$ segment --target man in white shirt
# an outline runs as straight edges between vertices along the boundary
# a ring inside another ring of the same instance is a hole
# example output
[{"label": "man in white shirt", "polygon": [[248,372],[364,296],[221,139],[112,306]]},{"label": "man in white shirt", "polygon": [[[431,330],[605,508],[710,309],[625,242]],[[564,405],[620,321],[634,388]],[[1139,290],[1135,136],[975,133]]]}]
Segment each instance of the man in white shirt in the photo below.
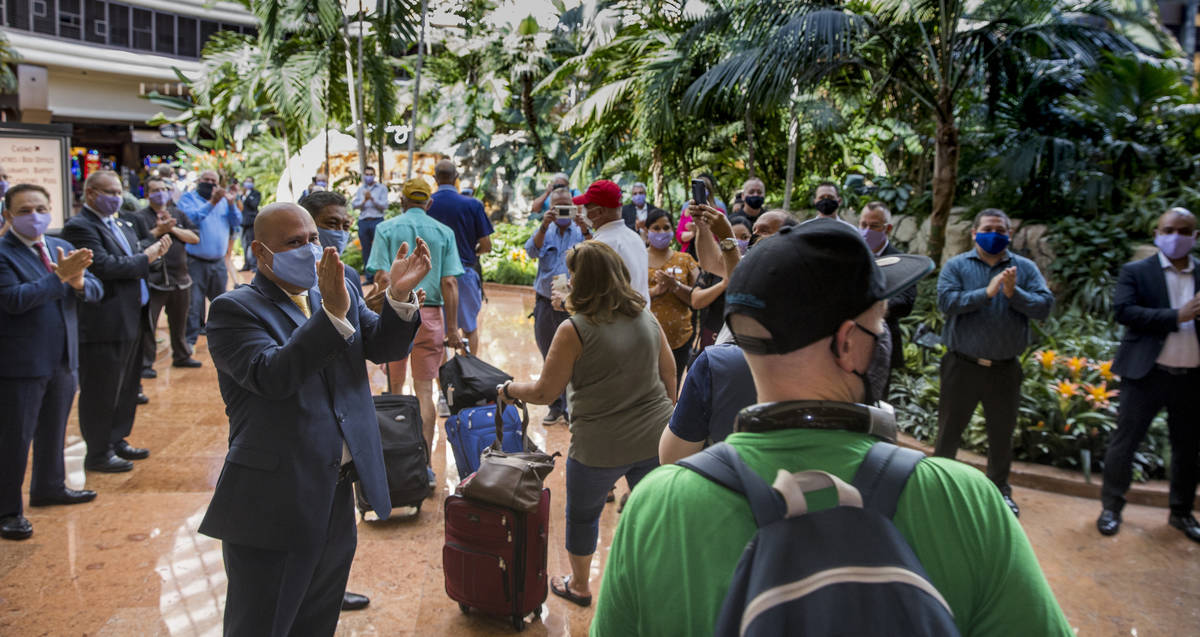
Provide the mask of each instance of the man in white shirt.
[{"label": "man in white shirt", "polygon": [[1155,416],[1165,407],[1171,448],[1170,489],[1168,523],[1193,541],[1200,542],[1200,527],[1192,513],[1199,474],[1197,456],[1200,451],[1200,411],[1194,398],[1200,387],[1200,346],[1194,321],[1200,314],[1200,298],[1195,257],[1190,254],[1196,242],[1196,218],[1184,208],[1172,208],[1161,216],[1154,235],[1159,254],[1122,266],[1112,302],[1117,322],[1125,326],[1125,333],[1113,362],[1112,371],[1122,379],[1116,432],[1110,437],[1105,458],[1102,497],[1103,510],[1096,524],[1101,535],[1114,535],[1119,531],[1126,492],[1131,482],[1133,457]]},{"label": "man in white shirt", "polygon": [[585,193],[573,199],[573,203],[583,207],[587,224],[593,228],[593,238],[610,246],[620,255],[629,271],[631,285],[648,303],[650,298],[648,290],[648,257],[645,245],[639,234],[626,226],[621,215],[621,191],[617,184],[608,180],[599,180],[592,183]]}]

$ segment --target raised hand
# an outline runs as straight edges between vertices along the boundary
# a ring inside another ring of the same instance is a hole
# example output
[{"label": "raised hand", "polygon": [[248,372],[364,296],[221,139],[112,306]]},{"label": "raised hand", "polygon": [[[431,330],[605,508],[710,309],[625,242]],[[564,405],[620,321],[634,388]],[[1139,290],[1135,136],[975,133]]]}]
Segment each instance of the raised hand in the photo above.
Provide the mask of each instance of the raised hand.
[{"label": "raised hand", "polygon": [[84,283],[84,274],[86,270],[92,263],[93,255],[90,249],[79,249],[73,250],[68,254],[64,254],[63,248],[57,247],[58,260],[54,267],[55,274],[65,283],[77,290],[83,289]]},{"label": "raised hand", "polygon": [[209,201],[210,203],[215,205],[221,201],[221,199],[225,197],[226,191],[223,187],[217,186],[212,190],[212,195]]},{"label": "raised hand", "polygon": [[432,266],[429,249],[426,243],[419,236],[416,240],[416,247],[410,255],[407,241],[402,244],[390,269],[387,279],[392,298],[398,301],[407,301],[411,293],[431,270]]},{"label": "raised hand", "polygon": [[350,296],[346,286],[344,268],[336,249],[332,247],[326,247],[318,266],[318,288],[320,292],[324,309],[337,318],[344,319],[350,307]]}]

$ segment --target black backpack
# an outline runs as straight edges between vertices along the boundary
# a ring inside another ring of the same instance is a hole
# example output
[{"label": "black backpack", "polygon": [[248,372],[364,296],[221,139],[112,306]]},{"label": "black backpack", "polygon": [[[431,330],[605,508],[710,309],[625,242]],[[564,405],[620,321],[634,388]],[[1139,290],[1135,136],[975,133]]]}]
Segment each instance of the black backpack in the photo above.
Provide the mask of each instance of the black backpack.
[{"label": "black backpack", "polygon": [[[679,464],[747,497],[759,530],[746,547],[738,563],[717,620],[715,635],[926,636],[959,635],[949,606],[930,581],[915,554],[891,521],[907,478],[924,455],[883,441],[873,446],[856,473],[852,486],[823,471],[779,472],[774,485],[769,485],[742,461],[732,446],[722,442],[679,462]],[[808,514],[804,493],[833,486],[838,492],[838,506]]]}]

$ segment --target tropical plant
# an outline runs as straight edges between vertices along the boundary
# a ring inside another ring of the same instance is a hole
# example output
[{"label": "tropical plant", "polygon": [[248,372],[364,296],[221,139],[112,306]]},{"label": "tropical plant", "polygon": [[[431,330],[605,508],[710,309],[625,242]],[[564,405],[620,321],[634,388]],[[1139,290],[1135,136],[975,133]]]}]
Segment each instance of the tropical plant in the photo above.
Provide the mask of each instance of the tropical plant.
[{"label": "tropical plant", "polygon": [[1116,22],[1133,19],[1116,13],[1103,1],[1066,6],[1054,0],[969,3],[958,0],[878,1],[852,2],[837,6],[800,0],[769,0],[734,4],[711,12],[689,33],[688,42],[715,35],[730,41],[726,55],[689,88],[686,97],[693,110],[732,100],[783,104],[804,89],[828,85],[835,89],[846,85],[860,91],[865,88],[883,100],[912,100],[934,124],[933,194],[929,254],[936,260],[941,258],[945,229],[958,185],[959,121],[965,102],[1002,85],[1009,72],[1038,60],[1067,58],[1090,67],[1104,51],[1134,51],[1133,43],[1110,27]]},{"label": "tropical plant", "polygon": [[21,57],[12,47],[7,39],[1,31],[0,33],[0,94],[14,93],[17,89],[17,78],[12,69],[11,65],[16,63]]}]

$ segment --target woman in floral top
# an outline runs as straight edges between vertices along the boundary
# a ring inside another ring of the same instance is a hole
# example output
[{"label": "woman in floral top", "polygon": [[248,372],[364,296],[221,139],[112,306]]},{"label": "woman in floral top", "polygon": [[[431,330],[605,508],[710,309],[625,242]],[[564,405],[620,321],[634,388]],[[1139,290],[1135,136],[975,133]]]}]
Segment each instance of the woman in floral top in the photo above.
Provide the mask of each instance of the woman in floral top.
[{"label": "woman in floral top", "polygon": [[673,222],[669,212],[659,209],[649,211],[646,221],[648,248],[649,281],[652,312],[663,328],[675,358],[677,385],[689,357],[691,340],[693,335],[692,308],[690,304],[691,292],[699,275],[699,266],[691,255],[671,248],[674,233]]}]

